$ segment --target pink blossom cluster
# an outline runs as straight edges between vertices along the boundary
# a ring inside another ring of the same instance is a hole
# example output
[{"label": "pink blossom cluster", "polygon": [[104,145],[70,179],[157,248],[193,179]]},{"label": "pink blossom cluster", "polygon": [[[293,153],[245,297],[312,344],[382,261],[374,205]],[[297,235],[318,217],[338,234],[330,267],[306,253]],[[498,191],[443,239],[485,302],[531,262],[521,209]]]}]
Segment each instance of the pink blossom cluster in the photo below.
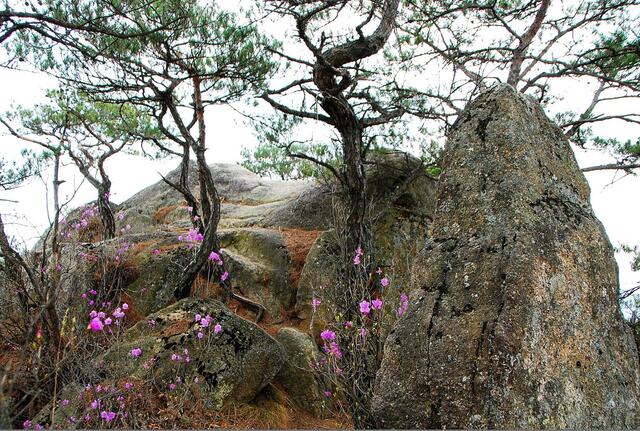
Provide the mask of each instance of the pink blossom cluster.
[{"label": "pink blossom cluster", "polygon": [[178,238],[179,241],[186,241],[188,244],[189,249],[193,248],[197,243],[202,242],[203,238],[203,236],[197,229],[193,228],[191,228],[188,233],[185,239],[182,234]]},{"label": "pink blossom cluster", "polygon": [[95,332],[99,332],[103,330],[105,326],[109,326],[113,323],[119,325],[121,321],[125,316],[124,310],[127,310],[129,307],[127,303],[123,303],[121,307],[117,307],[112,313],[112,315],[115,319],[115,323],[111,317],[107,317],[105,313],[101,311],[92,310],[89,315],[91,319],[88,328]]},{"label": "pink blossom cluster", "polygon": [[365,315],[369,315],[370,314],[372,310],[371,309],[377,310],[381,310],[382,306],[383,306],[383,302],[381,299],[377,298],[370,302],[366,300],[361,301],[359,304],[361,314]]},{"label": "pink blossom cluster", "polygon": [[[209,314],[204,317],[199,314],[195,314],[195,321],[201,325],[201,329],[197,333],[197,339],[204,339],[204,331],[203,333],[204,328],[209,328],[213,319]],[[214,334],[218,334],[222,331],[222,327],[220,323],[216,323],[213,328]]]},{"label": "pink blossom cluster", "polygon": [[90,220],[95,217],[99,214],[97,206],[93,205],[85,208],[81,214],[79,221],[74,223],[71,226],[65,217],[59,222],[63,227],[59,233],[60,237],[65,238],[71,238],[74,232],[78,233],[89,225]]},{"label": "pink blossom cluster", "polygon": [[338,359],[338,360],[342,358],[342,353],[337,342],[335,341],[336,337],[335,332],[327,329],[321,332],[321,337],[325,344],[324,343],[323,349],[325,353]]},{"label": "pink blossom cluster", "polygon": [[104,421],[109,422],[110,422],[115,419],[116,415],[116,413],[112,411],[106,412],[108,411],[102,411],[101,413],[101,417]]},{"label": "pink blossom cluster", "polygon": [[212,251],[209,255],[208,260],[214,262],[218,265],[223,265],[223,262],[220,256],[220,254],[214,251]]},{"label": "pink blossom cluster", "polygon": [[129,242],[124,242],[116,251],[115,261],[119,261],[122,256],[131,248],[132,244],[128,243]]},{"label": "pink blossom cluster", "polygon": [[340,349],[338,344],[334,341],[324,345],[323,348],[326,354],[327,354],[334,357],[339,361],[342,357],[342,353]]},{"label": "pink blossom cluster", "polygon": [[188,363],[190,362],[190,358],[188,349],[186,347],[183,351],[184,357],[183,356],[179,354],[173,353],[171,357],[171,361],[179,362],[183,362]]}]

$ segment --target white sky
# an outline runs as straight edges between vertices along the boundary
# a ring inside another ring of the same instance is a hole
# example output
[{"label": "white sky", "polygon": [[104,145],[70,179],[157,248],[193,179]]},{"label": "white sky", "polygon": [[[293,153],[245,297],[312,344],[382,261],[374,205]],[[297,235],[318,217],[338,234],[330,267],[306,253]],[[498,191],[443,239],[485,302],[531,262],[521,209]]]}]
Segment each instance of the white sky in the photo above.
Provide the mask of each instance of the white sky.
[{"label": "white sky", "polygon": [[[620,173],[610,172],[586,173],[592,189],[592,204],[597,215],[603,223],[612,243],[640,244],[640,230],[638,224],[640,178],[631,176],[623,177]],[[18,189],[7,192],[0,192],[0,199],[16,200],[15,203],[0,200],[0,212],[11,215],[6,222],[9,233],[17,237],[26,245],[32,245],[47,225],[46,196],[46,185],[39,181],[33,181]],[[242,117],[227,108],[210,108],[206,113],[208,137],[208,159],[210,163],[226,162],[235,163],[241,160],[240,151],[243,146],[252,147],[258,144],[252,130],[244,124]],[[164,174],[176,167],[178,159],[152,161],[139,157],[119,155],[108,161],[106,167],[113,181],[112,194],[113,202],[120,203],[143,188],[160,180],[158,172]],[[55,81],[38,74],[0,69],[0,113],[7,111],[12,104],[31,105],[42,101],[43,90],[54,85]],[[21,141],[6,135],[3,129],[0,133],[0,154],[8,159],[19,158],[19,151],[26,145]],[[597,133],[624,139],[637,137],[639,131],[623,124],[600,125]],[[619,255],[621,289],[628,289],[638,284],[640,274],[631,272],[628,256]],[[610,162],[606,155],[578,150],[576,154],[579,164],[583,167]],[[568,102],[577,106],[587,106],[591,95],[577,87],[568,87],[564,90]],[[82,177],[70,166],[62,171],[62,179],[67,181],[61,188],[62,197],[70,193]],[[95,190],[85,183],[80,189],[73,202],[72,208],[95,199]]]}]

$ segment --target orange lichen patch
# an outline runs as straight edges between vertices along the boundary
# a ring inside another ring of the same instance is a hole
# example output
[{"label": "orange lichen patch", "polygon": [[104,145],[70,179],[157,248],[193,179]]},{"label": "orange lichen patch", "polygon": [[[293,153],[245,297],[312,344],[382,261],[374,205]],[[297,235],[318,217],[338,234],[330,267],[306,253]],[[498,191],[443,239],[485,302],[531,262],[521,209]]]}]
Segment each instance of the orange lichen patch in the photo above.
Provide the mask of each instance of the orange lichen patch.
[{"label": "orange lichen patch", "polygon": [[132,326],[136,323],[145,318],[145,316],[138,311],[136,306],[135,299],[126,292],[122,292],[120,299],[120,303],[126,303],[130,306],[126,313],[127,317],[127,325]]},{"label": "orange lichen patch", "polygon": [[177,208],[178,208],[178,205],[172,205],[164,207],[163,207],[157,210],[152,217],[155,222],[158,223],[166,223],[166,216],[171,212]]},{"label": "orange lichen patch", "polygon": [[153,247],[152,247],[156,242],[157,241],[150,240],[148,241],[144,241],[133,244],[133,246],[131,249],[131,253],[135,255],[137,255],[144,252],[150,252]]},{"label": "orange lichen patch", "polygon": [[315,230],[307,230],[283,228],[281,232],[292,263],[292,267],[290,271],[290,275],[293,286],[297,288],[302,270],[307,256],[316,239],[320,235],[321,231]]},{"label": "orange lichen patch", "polygon": [[159,335],[163,337],[170,337],[176,335],[182,334],[188,332],[192,322],[188,320],[180,320],[167,327],[162,330]]}]

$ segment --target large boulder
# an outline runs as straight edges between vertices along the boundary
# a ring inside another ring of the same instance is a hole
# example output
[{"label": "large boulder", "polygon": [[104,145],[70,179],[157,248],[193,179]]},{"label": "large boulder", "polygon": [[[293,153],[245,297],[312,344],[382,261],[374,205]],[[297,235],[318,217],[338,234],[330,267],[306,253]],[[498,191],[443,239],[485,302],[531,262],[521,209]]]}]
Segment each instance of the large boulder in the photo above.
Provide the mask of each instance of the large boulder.
[{"label": "large boulder", "polygon": [[281,328],[274,337],[284,348],[286,352],[286,360],[276,378],[282,385],[292,400],[300,407],[318,417],[328,416],[329,412],[327,400],[318,381],[318,373],[314,371],[313,366],[319,360],[320,354],[316,345],[310,336],[293,328]]},{"label": "large boulder", "polygon": [[[248,402],[272,380],[281,368],[285,358],[285,351],[276,341],[259,327],[231,312],[218,301],[187,298],[171,306],[152,314],[128,330],[124,340],[111,348],[101,360],[110,376],[136,376],[143,380],[169,383],[174,380],[178,367],[186,382],[191,377],[199,376],[208,390],[212,407],[218,408],[228,401]],[[212,323],[206,328],[193,318],[198,314],[203,317],[208,315],[212,317]],[[131,360],[130,351],[137,347],[142,348],[142,355],[135,360]],[[189,356],[189,362],[171,361],[173,353],[182,356],[183,361]],[[215,323],[221,325],[221,331],[216,334],[214,330]],[[204,333],[204,339],[198,338],[198,333]],[[185,376],[183,365],[188,369]],[[191,353],[185,354],[185,348]],[[147,321],[155,322],[152,326]]]},{"label": "large boulder", "polygon": [[432,236],[414,269],[409,309],[386,341],[382,366],[378,373],[372,407],[381,428],[627,428],[640,426],[640,374],[637,347],[619,311],[617,269],[613,250],[600,222],[594,216],[589,201],[589,188],[560,129],[549,121],[537,103],[506,85],[500,85],[480,95],[458,119],[445,149]]},{"label": "large boulder", "polygon": [[266,309],[268,316],[274,321],[281,321],[288,310],[292,309],[295,299],[296,292],[290,276],[291,260],[282,233],[276,230],[257,228],[241,228],[237,229],[225,229],[220,231],[220,241],[223,248],[222,253],[228,269],[232,276],[232,282],[246,296],[261,303]]},{"label": "large boulder", "polygon": [[[96,425],[91,414],[88,419],[82,419],[88,413],[93,413],[90,401],[98,401],[104,406],[111,405],[116,395],[129,396],[125,382],[132,382],[137,391],[145,391],[147,396],[165,397],[172,392],[182,390],[185,396],[192,396],[196,393],[207,409],[218,410],[231,403],[247,403],[254,399],[277,375],[285,361],[286,353],[282,346],[258,326],[232,313],[218,301],[188,298],[152,314],[129,329],[120,340],[93,361],[97,378],[92,381],[75,382],[68,385],[61,391],[60,398],[71,401],[64,404],[58,403],[51,428],[60,428]],[[52,406],[47,406],[34,420],[48,422]],[[207,327],[194,319],[196,315],[212,317]],[[133,356],[134,349],[141,349]],[[98,384],[105,389],[100,391]]]},{"label": "large boulder", "polygon": [[[273,180],[262,178],[239,165],[219,163],[210,165],[210,169],[222,202],[220,228],[250,227],[254,226],[274,228],[298,228],[302,229],[329,228],[331,221],[330,196],[322,186],[311,180],[293,181]],[[166,182],[160,181],[139,192],[121,204],[118,209],[124,216],[123,222],[132,226],[133,230],[166,229],[173,227],[185,228],[189,226],[189,215],[182,195],[169,186]],[[196,197],[198,193],[197,168],[193,162],[189,172],[189,184]],[[174,183],[179,180],[180,170],[176,169],[167,175],[167,180]]]}]

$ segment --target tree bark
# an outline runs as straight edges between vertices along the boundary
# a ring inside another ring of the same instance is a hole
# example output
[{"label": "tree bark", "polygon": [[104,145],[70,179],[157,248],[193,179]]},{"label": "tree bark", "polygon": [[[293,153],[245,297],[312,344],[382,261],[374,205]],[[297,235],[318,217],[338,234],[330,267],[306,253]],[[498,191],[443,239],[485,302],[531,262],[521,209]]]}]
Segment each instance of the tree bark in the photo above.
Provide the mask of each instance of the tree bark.
[{"label": "tree bark", "polygon": [[[354,320],[358,315],[358,302],[368,295],[366,283],[368,276],[365,264],[355,265],[353,259],[357,249],[362,248],[368,258],[375,259],[372,234],[367,216],[368,198],[365,169],[366,150],[363,140],[365,125],[343,94],[353,82],[347,71],[338,69],[346,64],[361,60],[375,54],[384,46],[394,28],[400,0],[385,0],[383,8],[382,18],[377,28],[370,36],[364,37],[361,33],[359,38],[330,49],[317,56],[313,72],[314,83],[321,92],[321,105],[340,135],[343,155],[343,164],[340,172],[342,188],[342,204],[346,212],[342,226],[336,226],[342,245],[342,261],[340,277],[344,284],[336,295],[336,304],[344,320]],[[343,360],[350,365],[346,370],[347,386],[346,397],[349,404],[354,425],[358,429],[371,427],[374,423],[369,406],[376,372],[379,365],[379,359],[367,353],[364,357],[357,357],[348,348],[343,353]],[[309,40],[304,32],[307,23],[298,21],[298,28],[304,40]]]},{"label": "tree bark", "polygon": [[520,80],[522,65],[525,59],[526,53],[533,39],[539,31],[544,21],[550,2],[550,0],[542,0],[533,22],[524,34],[520,38],[519,46],[515,49],[508,76],[507,83],[511,85],[515,88]]}]

